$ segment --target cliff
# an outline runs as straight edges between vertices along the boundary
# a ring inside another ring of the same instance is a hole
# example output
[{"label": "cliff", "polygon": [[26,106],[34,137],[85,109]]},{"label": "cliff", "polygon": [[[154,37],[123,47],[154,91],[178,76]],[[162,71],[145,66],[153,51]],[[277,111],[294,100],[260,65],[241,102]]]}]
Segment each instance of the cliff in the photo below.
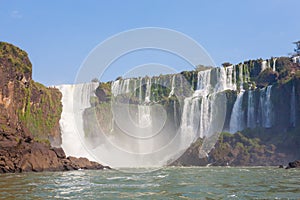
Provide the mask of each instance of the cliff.
[{"label": "cliff", "polygon": [[52,88],[48,88],[32,80],[32,66],[26,52],[10,44],[4,42],[0,42],[0,172],[14,172],[54,170],[66,170],[82,168],[103,168],[103,166],[97,163],[91,162],[86,159],[78,159],[71,157],[67,158],[61,148],[55,148],[60,146],[61,140],[59,125],[59,121],[62,109],[61,100],[61,93],[56,89]]}]

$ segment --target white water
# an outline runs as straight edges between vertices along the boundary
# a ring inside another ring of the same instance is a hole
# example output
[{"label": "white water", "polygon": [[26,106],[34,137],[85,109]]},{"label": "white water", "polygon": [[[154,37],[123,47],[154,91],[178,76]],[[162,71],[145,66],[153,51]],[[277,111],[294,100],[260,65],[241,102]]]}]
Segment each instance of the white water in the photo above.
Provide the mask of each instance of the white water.
[{"label": "white water", "polygon": [[266,88],[264,88],[260,90],[260,106],[259,106],[261,113],[261,123],[262,127],[267,128],[273,127],[272,126],[272,118],[273,120],[272,110],[271,93],[272,85],[270,85]]},{"label": "white water", "polygon": [[247,127],[250,128],[255,128],[256,126],[255,107],[254,109],[255,102],[254,101],[253,91],[251,90],[249,90],[248,93],[248,100],[247,117]]},{"label": "white water", "polygon": [[263,70],[267,69],[267,61],[263,60],[265,61],[262,61],[261,66],[261,71],[265,71]]},{"label": "white water", "polygon": [[238,95],[233,107],[233,108],[230,120],[230,132],[232,133],[236,133],[234,132],[240,131],[244,129],[243,120],[244,122],[244,113],[242,109],[242,105],[244,93],[244,91],[241,91]]},{"label": "white water", "polygon": [[240,87],[242,90],[244,81],[243,70],[243,65],[239,65],[239,75]]},{"label": "white water", "polygon": [[300,56],[294,56],[293,58],[292,56],[293,63],[300,63]]},{"label": "white water", "polygon": [[277,58],[273,58],[273,66],[272,67],[273,71],[276,71],[276,62]]},{"label": "white water", "polygon": [[212,70],[204,70],[206,71],[202,71],[198,72],[197,85],[197,90],[198,92],[196,93],[202,92],[202,95],[207,95],[210,91],[211,83],[210,85],[211,77],[210,79],[211,71]]},{"label": "white water", "polygon": [[173,75],[171,85],[171,90],[169,94],[169,98],[174,95],[175,85],[175,81],[176,75]]},{"label": "white water", "polygon": [[145,98],[145,102],[147,103],[151,102],[151,79],[150,77],[147,81],[146,88]]},{"label": "white water", "polygon": [[63,108],[60,121],[60,126],[62,138],[62,144],[61,146],[64,150],[67,156],[85,157],[91,160],[95,160],[90,154],[84,146],[82,142],[82,138],[84,137],[83,125],[83,121],[82,116],[84,109],[90,107],[90,97],[94,95],[94,92],[99,83],[88,83],[86,84],[68,85],[64,85],[56,86],[62,94],[62,102]]},{"label": "white water", "polygon": [[181,133],[180,147],[178,148],[182,149],[186,148],[186,146],[190,144],[195,140],[198,133],[199,125],[200,114],[199,109],[199,100],[198,98],[188,97],[190,98],[185,98],[184,103],[182,116],[181,120],[180,135]]}]

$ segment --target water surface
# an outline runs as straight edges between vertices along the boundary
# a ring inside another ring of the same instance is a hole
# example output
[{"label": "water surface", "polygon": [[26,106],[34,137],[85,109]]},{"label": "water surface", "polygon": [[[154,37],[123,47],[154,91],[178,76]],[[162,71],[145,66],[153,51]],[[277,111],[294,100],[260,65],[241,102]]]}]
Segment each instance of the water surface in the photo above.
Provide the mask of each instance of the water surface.
[{"label": "water surface", "polygon": [[[125,173],[121,171],[112,170],[94,171],[82,170],[84,171],[56,172],[31,173],[15,174],[4,174],[0,175],[0,198],[5,199],[107,199],[300,199],[300,169],[292,169],[288,170],[271,167],[239,168],[232,167],[228,168],[222,167],[193,167],[189,168],[173,167],[169,167],[146,173]],[[133,171],[139,171],[136,169],[130,169]]]}]

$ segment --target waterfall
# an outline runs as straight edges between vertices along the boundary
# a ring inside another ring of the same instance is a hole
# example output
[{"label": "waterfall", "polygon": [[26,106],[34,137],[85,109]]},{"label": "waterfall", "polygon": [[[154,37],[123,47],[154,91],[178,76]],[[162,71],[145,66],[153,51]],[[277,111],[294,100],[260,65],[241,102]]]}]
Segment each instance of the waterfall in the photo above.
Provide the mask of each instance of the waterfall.
[{"label": "waterfall", "polygon": [[223,91],[227,89],[226,81],[227,81],[226,71],[224,67],[220,67],[218,71],[217,70],[218,74],[218,81],[216,89],[215,87],[215,92]]},{"label": "waterfall", "polygon": [[226,79],[227,77],[226,83],[226,87],[227,89],[236,90],[236,78],[233,78],[237,76],[236,75],[235,71],[233,67],[233,65],[229,65],[231,66],[226,67]]},{"label": "waterfall", "polygon": [[[93,83],[56,86],[63,94],[62,102],[63,108],[61,120],[62,146],[67,155],[87,157],[94,160],[88,153],[92,151],[93,155],[101,155],[98,161],[114,166],[147,166],[162,165],[166,163],[165,159],[170,159],[172,155],[180,150],[184,150],[199,137],[206,139],[223,128],[226,115],[227,101],[227,93],[223,91],[230,90],[239,92],[233,106],[229,122],[229,130],[233,133],[242,130],[246,127],[255,128],[259,123],[262,127],[269,128],[273,125],[273,106],[271,100],[272,85],[260,90],[258,96],[253,90],[244,91],[243,87],[244,83],[249,83],[250,73],[245,64],[223,67],[191,72],[186,74],[192,79],[187,80],[180,73],[170,76],[135,78],[121,79],[111,82],[112,102],[106,105],[100,104],[106,109],[111,109],[112,116],[108,119],[94,119],[101,121],[109,120],[113,128],[110,133],[103,133],[96,127],[87,127],[82,116],[85,110],[90,111],[99,107],[90,108],[90,102],[98,83]],[[84,128],[91,129],[93,137],[97,137],[98,142],[94,149],[88,151],[84,148],[90,144],[85,142]],[[295,88],[293,84],[291,96],[290,119],[291,126],[295,126],[296,120],[296,113],[295,109],[296,103]],[[158,150],[166,153],[164,158],[152,152]],[[271,62],[262,61],[262,70],[266,69]],[[171,149],[160,150],[164,145],[168,145],[171,140]],[[173,120],[166,119],[169,114],[173,115]],[[165,88],[171,88],[170,94],[166,93]],[[248,103],[248,107],[243,109],[243,102]],[[173,113],[168,113],[168,108],[173,109]],[[276,64],[274,59],[272,68],[275,69]],[[157,98],[163,95],[163,101]],[[111,155],[118,159],[111,160]],[[161,101],[167,103],[160,105]],[[208,145],[211,149],[214,145]],[[255,95],[260,99],[256,100]],[[105,118],[106,113],[102,113]],[[245,93],[249,95],[246,98]]]},{"label": "waterfall", "polygon": [[273,58],[273,66],[272,67],[273,71],[276,71],[276,62],[277,58]]},{"label": "waterfall", "polygon": [[171,92],[169,94],[169,98],[174,95],[175,85],[175,81],[176,75],[173,75],[172,77],[171,88]]},{"label": "waterfall", "polygon": [[137,81],[138,80],[134,79],[133,92],[134,96],[138,95],[137,94]]},{"label": "waterfall", "polygon": [[243,65],[239,65],[239,76],[240,86],[239,86],[241,90],[243,87],[243,82],[244,84],[243,75]]},{"label": "waterfall", "polygon": [[233,108],[230,120],[230,132],[232,133],[236,133],[234,132],[240,131],[244,129],[244,113],[242,107],[243,98],[244,94],[244,91],[241,91],[238,95],[233,107]]},{"label": "waterfall", "polygon": [[255,104],[254,99],[253,92],[254,91],[250,90],[248,92],[248,100],[247,117],[247,127],[250,128],[255,128],[256,126],[256,122],[255,118],[256,120],[255,113],[255,107],[254,109]]},{"label": "waterfall", "polygon": [[174,114],[173,115],[175,126],[179,125],[178,124],[177,117],[177,108],[176,101],[173,101],[173,108]]},{"label": "waterfall", "polygon": [[151,79],[150,77],[147,81],[146,87],[145,98],[145,102],[147,103],[151,102]]},{"label": "waterfall", "polygon": [[197,82],[197,90],[200,91],[204,91],[204,94],[208,94],[210,89],[211,74],[211,70],[207,70],[203,71],[199,71],[198,73]]},{"label": "waterfall", "polygon": [[199,113],[200,115],[199,108],[199,99],[197,98],[190,97],[184,99],[183,113],[182,114],[180,132],[181,134],[180,149],[184,149],[188,146],[195,140],[198,133],[199,125]]},{"label": "waterfall", "polygon": [[139,81],[139,103],[142,103],[142,78],[140,78]]},{"label": "waterfall", "polygon": [[126,93],[129,93],[130,92],[129,88],[130,84],[130,79],[125,79],[124,83],[124,87],[127,89],[125,89]]},{"label": "waterfall", "polygon": [[[211,117],[211,115],[209,106],[211,102],[209,100],[209,95],[211,92],[211,70],[204,70],[206,71],[202,71],[198,72],[198,75],[197,90],[195,91],[193,96],[198,98],[194,98],[194,102],[196,99],[198,108],[196,111],[200,115],[198,116],[197,114],[197,118],[199,130],[195,130],[197,134],[195,134],[199,137],[204,137],[206,134],[211,121],[210,115]],[[199,104],[199,97],[201,100],[200,109],[198,104],[198,102]],[[224,77],[224,81],[226,81],[225,79]]]},{"label": "waterfall", "polygon": [[300,63],[300,56],[298,55],[299,56],[294,56],[292,57],[293,63]]},{"label": "waterfall", "polygon": [[259,106],[261,113],[261,123],[262,127],[266,128],[270,128],[272,126],[272,122],[273,116],[272,110],[271,93],[272,85],[269,85],[266,89],[264,88],[260,90],[260,99]]},{"label": "waterfall", "polygon": [[199,137],[203,138],[206,135],[210,125],[211,121],[211,110],[210,106],[212,103],[209,98],[208,96],[203,96],[201,100],[200,117],[200,124]]},{"label": "waterfall", "polygon": [[267,61],[263,60],[265,61],[262,61],[261,66],[261,71],[265,71],[263,70],[267,69]]},{"label": "waterfall", "polygon": [[85,135],[83,128],[83,120],[82,116],[85,109],[90,107],[90,99],[94,94],[95,90],[99,83],[82,83],[84,84],[68,85],[64,85],[56,86],[62,94],[62,101],[63,109],[61,114],[60,125],[62,140],[62,144],[61,146],[64,150],[67,156],[86,157],[92,160],[95,160],[89,153],[85,148],[82,141]]},{"label": "waterfall", "polygon": [[140,128],[145,128],[151,126],[152,122],[150,107],[145,105],[138,105],[138,123]]},{"label": "waterfall", "polygon": [[295,92],[295,88],[294,83],[292,87],[291,97],[290,110],[291,108],[290,113],[291,113],[290,118],[290,123],[292,127],[295,127],[296,125],[296,99]]}]

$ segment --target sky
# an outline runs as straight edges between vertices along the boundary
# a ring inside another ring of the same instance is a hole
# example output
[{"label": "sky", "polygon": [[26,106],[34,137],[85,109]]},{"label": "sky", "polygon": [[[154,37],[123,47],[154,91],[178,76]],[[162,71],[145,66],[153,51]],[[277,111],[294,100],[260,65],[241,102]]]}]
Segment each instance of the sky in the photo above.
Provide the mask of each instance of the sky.
[{"label": "sky", "polygon": [[[285,56],[293,52],[294,46],[292,42],[300,40],[300,0],[210,0],[181,1],[173,0],[106,0],[55,0],[47,1],[29,0],[25,1],[5,0],[0,0],[0,40],[14,44],[27,52],[33,65],[33,79],[46,85],[72,84],[82,64],[89,54],[97,45],[116,34],[132,29],[147,27],[158,27],[175,30],[192,38],[206,50],[217,66],[225,62],[236,64],[245,60],[261,58],[266,59],[272,56]],[[103,77],[103,81],[113,80],[117,77],[125,74],[131,67],[145,63],[162,61],[161,59],[151,57],[151,53],[147,52],[141,56],[137,54],[135,58],[125,59]],[[185,63],[174,59],[167,55],[162,59],[177,70],[185,70]]]}]

